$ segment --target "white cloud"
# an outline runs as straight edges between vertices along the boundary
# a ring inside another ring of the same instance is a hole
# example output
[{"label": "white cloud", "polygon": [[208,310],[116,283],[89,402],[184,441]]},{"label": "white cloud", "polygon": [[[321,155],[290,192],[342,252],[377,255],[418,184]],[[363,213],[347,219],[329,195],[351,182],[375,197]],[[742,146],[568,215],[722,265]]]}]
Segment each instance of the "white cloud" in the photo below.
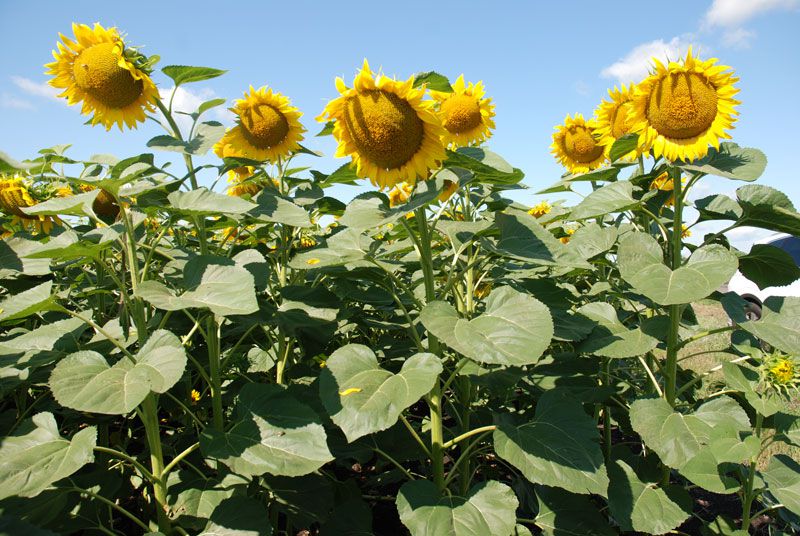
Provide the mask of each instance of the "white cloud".
[{"label": "white cloud", "polygon": [[18,98],[12,95],[4,93],[0,97],[0,107],[13,109],[26,110],[31,110],[35,109],[32,103],[26,100]]},{"label": "white cloud", "polygon": [[[185,136],[188,132],[193,120],[188,116],[174,112],[194,113],[201,103],[218,97],[211,88],[204,88],[194,91],[179,86],[172,99],[172,95],[175,88],[171,87],[169,88],[161,88],[159,91],[161,98],[165,105],[168,106],[171,98],[173,114],[179,127]],[[207,113],[217,120],[225,122],[232,122],[232,114],[225,109],[224,105],[214,109]],[[162,121],[163,117],[159,111],[156,115]],[[202,116],[207,119],[207,116]]]},{"label": "white cloud", "polygon": [[800,0],[714,0],[712,4],[706,13],[704,21],[709,26],[719,26],[733,28],[737,28],[760,13],[776,10],[793,10],[800,7]]},{"label": "white cloud", "polygon": [[51,86],[46,82],[37,82],[28,78],[17,76],[11,76],[12,83],[29,95],[57,100],[62,100],[57,96],[60,92],[60,90]]},{"label": "white cloud", "polygon": [[692,44],[691,36],[677,36],[666,42],[661,39],[641,44],[634,48],[625,56],[601,71],[601,76],[615,79],[620,83],[637,82],[647,76],[654,56],[662,61],[676,60],[685,55],[688,46]]},{"label": "white cloud", "polygon": [[751,42],[756,35],[756,32],[742,28],[738,28],[726,31],[722,37],[723,46],[741,49],[750,47]]},{"label": "white cloud", "polygon": [[588,84],[581,80],[574,83],[574,89],[578,95],[586,96],[590,94],[590,88]]}]

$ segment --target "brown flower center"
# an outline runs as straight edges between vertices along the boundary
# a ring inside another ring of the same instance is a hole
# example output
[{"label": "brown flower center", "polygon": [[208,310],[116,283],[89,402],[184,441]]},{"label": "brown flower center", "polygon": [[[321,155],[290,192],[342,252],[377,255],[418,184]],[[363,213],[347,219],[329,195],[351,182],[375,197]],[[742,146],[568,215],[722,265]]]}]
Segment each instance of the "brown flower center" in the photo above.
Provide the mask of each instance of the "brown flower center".
[{"label": "brown flower center", "polygon": [[647,104],[647,117],[650,123],[660,135],[675,139],[689,139],[704,133],[712,124],[716,116],[718,99],[716,89],[703,77],[694,73],[670,73],[654,86]]},{"label": "brown flower center", "polygon": [[441,114],[444,127],[450,132],[456,134],[466,132],[480,125],[482,121],[482,118],[479,104],[477,98],[464,94],[455,94],[443,101],[441,105]]},{"label": "brown flower center", "polygon": [[82,51],[75,60],[73,70],[76,85],[101,103],[109,107],[118,109],[126,107],[136,101],[141,95],[143,91],[143,81],[134,79],[130,71],[118,65],[118,56],[113,53],[114,43],[107,42],[94,45]]},{"label": "brown flower center", "polygon": [[588,128],[581,126],[573,126],[567,130],[563,140],[563,151],[572,160],[579,163],[588,163],[594,161],[602,155],[603,151],[603,147],[597,144]]},{"label": "brown flower center", "polygon": [[271,105],[261,103],[247,110],[240,115],[240,121],[245,139],[254,146],[260,149],[266,149],[274,146],[284,141],[289,131],[289,124],[286,118],[281,112]]},{"label": "brown flower center", "polygon": [[422,145],[424,134],[423,122],[409,103],[395,94],[381,90],[369,90],[350,97],[345,104],[343,121],[353,142],[360,153],[368,157],[370,161],[385,169],[398,168],[410,161]]}]

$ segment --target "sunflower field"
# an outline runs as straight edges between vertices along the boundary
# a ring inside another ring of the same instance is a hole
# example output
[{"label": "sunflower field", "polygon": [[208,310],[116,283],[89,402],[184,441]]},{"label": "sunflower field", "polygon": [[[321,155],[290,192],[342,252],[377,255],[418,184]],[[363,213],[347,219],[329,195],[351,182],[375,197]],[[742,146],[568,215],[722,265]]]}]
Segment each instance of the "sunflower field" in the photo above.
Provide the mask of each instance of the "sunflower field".
[{"label": "sunflower field", "polygon": [[[96,155],[85,161],[70,158],[66,146],[47,148],[25,161],[0,153],[0,529],[1,534],[429,536],[666,534],[724,536],[797,534],[800,529],[800,460],[786,453],[800,446],[800,418],[786,409],[800,387],[800,298],[769,298],[759,320],[746,314],[747,302],[724,286],[737,270],[762,288],[792,283],[800,273],[787,252],[761,244],[744,253],[731,246],[725,233],[746,225],[800,236],[800,215],[786,194],[755,182],[767,167],[764,153],[729,141],[739,115],[735,71],[692,53],[667,64],[654,59],[650,75],[637,84],[613,89],[592,116],[568,115],[552,136],[552,152],[566,172],[542,193],[589,191],[574,207],[558,202],[524,206],[506,196],[520,187],[525,173],[484,146],[494,131],[495,105],[483,84],[428,71],[399,80],[372,70],[366,60],[352,81],[338,78],[321,97],[332,98],[319,114],[320,136],[334,136],[343,165],[330,174],[296,165],[294,157],[317,155],[290,98],[269,87],[249,87],[233,105],[233,128],[203,118],[224,99],[208,100],[191,113],[188,130],[151,78],[160,59],[128,46],[117,29],[74,24],[71,36],[62,35],[46,71],[60,95],[104,129],[153,128],[155,136],[131,156]],[[718,366],[702,373],[685,366],[688,345],[721,335],[728,345]],[[224,70],[170,64],[159,69],[177,87],[222,76]],[[737,193],[690,199],[688,193],[710,175],[730,179]],[[719,305],[730,319],[723,327],[705,329],[695,311],[700,301]],[[346,204],[326,193],[331,187],[366,180],[374,186]],[[688,243],[694,224],[711,221],[721,230]],[[214,164],[196,165],[194,157],[214,153]]]}]

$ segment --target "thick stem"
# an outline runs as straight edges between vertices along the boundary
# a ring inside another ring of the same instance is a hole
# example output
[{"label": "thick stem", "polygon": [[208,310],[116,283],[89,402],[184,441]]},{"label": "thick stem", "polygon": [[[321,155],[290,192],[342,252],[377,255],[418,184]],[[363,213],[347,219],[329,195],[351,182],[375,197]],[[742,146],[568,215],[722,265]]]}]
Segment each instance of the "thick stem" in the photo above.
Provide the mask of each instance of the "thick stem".
[{"label": "thick stem", "polygon": [[150,393],[140,405],[140,417],[143,423],[150,453],[151,467],[151,472],[154,479],[152,482],[154,502],[159,530],[168,535],[171,531],[171,525],[167,513],[167,492],[166,483],[162,478],[164,466],[158,419],[157,395]]},{"label": "thick stem", "polygon": [[221,377],[219,327],[218,323],[213,315],[209,315],[205,332],[208,351],[210,387],[212,400],[213,424],[215,429],[221,431],[224,425],[221,392]]},{"label": "thick stem", "polygon": [[[682,304],[669,305],[669,315],[670,323],[668,335],[665,371],[665,384],[664,395],[667,402],[671,405],[675,405],[677,374],[677,358],[681,343],[679,339],[679,328],[683,308]],[[681,265],[682,237],[682,220],[683,196],[680,170],[671,167],[669,172],[673,183],[674,212],[672,230],[670,254],[670,264],[673,271],[678,269]]]},{"label": "thick stem", "polygon": [[[741,529],[749,533],[749,529],[752,517],[751,515],[752,507],[756,494],[753,489],[754,487],[757,457],[753,457],[750,463],[746,482],[743,491],[743,505]],[[759,438],[761,437],[761,430],[763,422],[763,416],[757,412],[756,419],[755,435]]]},{"label": "thick stem", "polygon": [[[606,464],[611,460],[611,421],[610,406],[607,404],[602,407],[603,417],[603,445]],[[610,387],[611,383],[610,372],[610,366],[611,360],[608,358],[603,358],[602,369],[602,382],[605,387]]]}]

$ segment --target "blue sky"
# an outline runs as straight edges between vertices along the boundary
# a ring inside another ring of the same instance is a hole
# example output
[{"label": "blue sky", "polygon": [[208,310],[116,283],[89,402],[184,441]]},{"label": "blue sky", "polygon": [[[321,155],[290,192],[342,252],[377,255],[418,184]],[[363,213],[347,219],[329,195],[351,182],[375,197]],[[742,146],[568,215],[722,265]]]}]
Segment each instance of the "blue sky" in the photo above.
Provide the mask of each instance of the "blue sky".
[{"label": "blue sky", "polygon": [[[131,44],[144,46],[143,53],[161,55],[161,66],[172,64],[202,65],[230,70],[224,77],[187,87],[190,92],[178,94],[178,103],[187,106],[216,96],[236,100],[249,85],[268,85],[289,96],[305,114],[302,120],[309,131],[305,144],[332,156],[334,149],[333,139],[312,137],[320,129],[314,118],[336,93],[332,80],[338,75],[350,81],[364,58],[388,74],[406,77],[418,71],[437,70],[453,79],[463,72],[468,80],[483,80],[496,105],[496,131],[488,146],[525,171],[528,190],[515,196],[528,204],[540,199],[532,193],[556,181],[563,171],[549,153],[552,129],[568,113],[591,114],[610,86],[623,81],[639,81],[651,55],[677,57],[692,43],[703,57],[713,56],[735,69],[740,79],[740,118],[733,136],[740,145],[760,147],[769,157],[767,172],[760,182],[783,190],[800,206],[800,180],[795,159],[800,111],[796,97],[800,81],[800,0],[715,0],[648,3],[639,1],[601,2],[452,2],[243,2],[227,5],[217,2],[107,2],[87,1],[65,2],[0,0],[0,149],[19,159],[34,156],[39,148],[72,142],[70,154],[80,159],[99,152],[125,156],[147,151],[145,141],[160,133],[154,122],[123,133],[86,126],[77,106],[69,108],[47,88],[43,64],[49,61],[59,32],[70,34],[72,21],[117,26]],[[714,179],[702,182],[696,196],[731,192],[742,183]],[[329,156],[304,163],[329,172],[343,163]],[[170,88],[169,79],[157,72],[154,80],[163,89]],[[348,198],[360,190],[350,187],[336,193]],[[229,114],[209,117],[230,123]]]}]

